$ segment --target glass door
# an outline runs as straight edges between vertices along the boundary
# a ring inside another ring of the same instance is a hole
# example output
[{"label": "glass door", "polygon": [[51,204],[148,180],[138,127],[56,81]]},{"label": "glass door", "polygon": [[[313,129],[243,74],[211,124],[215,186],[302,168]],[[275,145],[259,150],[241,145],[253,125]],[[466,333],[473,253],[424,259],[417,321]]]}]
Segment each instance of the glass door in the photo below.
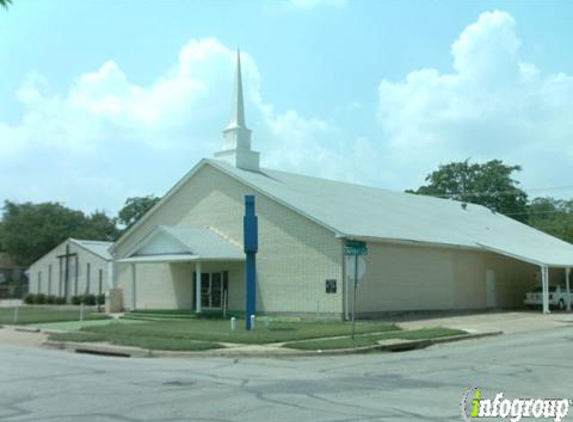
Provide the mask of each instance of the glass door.
[{"label": "glass door", "polygon": [[201,273],[201,307],[207,309],[222,309],[223,281],[222,272],[218,272],[216,273]]}]

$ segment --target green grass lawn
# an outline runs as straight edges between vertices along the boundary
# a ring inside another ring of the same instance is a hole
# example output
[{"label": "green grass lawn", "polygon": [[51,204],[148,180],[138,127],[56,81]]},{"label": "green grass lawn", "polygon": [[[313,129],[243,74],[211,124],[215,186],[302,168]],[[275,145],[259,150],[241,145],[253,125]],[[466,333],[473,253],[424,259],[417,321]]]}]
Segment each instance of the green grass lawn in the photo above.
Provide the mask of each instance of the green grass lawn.
[{"label": "green grass lawn", "polygon": [[[84,327],[79,332],[55,334],[51,335],[50,339],[60,341],[81,341],[86,342],[105,341],[115,344],[133,346],[157,350],[203,350],[221,347],[218,343],[222,342],[252,344],[259,344],[348,335],[351,326],[349,323],[337,322],[284,322],[272,321],[266,327],[260,320],[255,332],[245,332],[244,321],[240,320],[236,331],[230,331],[230,324],[228,320],[209,319],[197,319],[186,321],[164,321],[132,323],[112,322],[110,324]],[[357,323],[356,330],[360,333],[379,333],[399,330],[394,324],[367,323]]]},{"label": "green grass lawn", "polygon": [[139,347],[145,349],[175,351],[200,351],[221,348],[222,346],[214,342],[198,341],[174,338],[164,338],[140,336],[122,336],[88,332],[83,331],[81,332],[59,333],[50,335],[49,339],[56,341],[87,342],[100,342],[105,341],[117,345]]},{"label": "green grass lawn", "polygon": [[353,340],[348,336],[332,339],[322,339],[301,341],[286,343],[284,347],[303,350],[329,350],[371,346],[376,345],[378,340],[393,339],[418,340],[425,339],[432,339],[463,334],[467,334],[464,331],[440,327],[435,328],[430,328],[407,331],[392,331],[380,334],[369,334],[359,335]]},{"label": "green grass lawn", "polygon": [[[71,321],[75,321],[79,320],[80,313],[79,309],[66,309],[61,307],[39,306],[21,306],[18,310],[18,317],[16,322],[14,321],[15,307],[4,308],[0,308],[0,324],[27,324]],[[100,319],[105,319],[109,318],[107,315],[89,310],[85,308],[83,317],[85,320]]]},{"label": "green grass lawn", "polygon": [[[167,321],[145,322],[137,324],[124,324],[118,323],[101,326],[85,327],[81,331],[117,337],[149,337],[163,339],[193,340],[252,344],[259,344],[338,336],[346,335],[350,332],[351,324],[341,322],[282,322],[272,321],[266,327],[259,319],[255,332],[247,332],[244,327],[244,320],[237,320],[237,331],[230,331],[230,324],[228,320],[208,319],[199,319],[186,321]],[[371,323],[356,323],[356,332],[361,333],[383,332],[400,329],[393,324]]]}]

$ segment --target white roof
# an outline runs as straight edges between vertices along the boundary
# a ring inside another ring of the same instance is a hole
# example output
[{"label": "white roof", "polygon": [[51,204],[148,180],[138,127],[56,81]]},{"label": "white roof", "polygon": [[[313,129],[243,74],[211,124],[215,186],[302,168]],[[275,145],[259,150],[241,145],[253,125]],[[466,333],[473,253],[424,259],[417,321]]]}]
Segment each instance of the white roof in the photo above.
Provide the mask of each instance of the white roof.
[{"label": "white roof", "polygon": [[210,159],[204,161],[257,190],[304,215],[343,237],[378,240],[415,242],[484,249],[536,264],[563,267],[573,266],[573,245],[558,239],[480,205],[470,204],[464,209],[461,202],[333,181],[274,170],[262,169],[258,172],[242,170],[220,161]]},{"label": "white roof", "polygon": [[201,260],[244,260],[245,256],[240,248],[209,228],[188,227],[180,226],[156,226],[133,250],[126,259],[120,260],[122,262],[173,262]]},{"label": "white roof", "polygon": [[108,261],[112,260],[112,257],[109,251],[110,247],[114,244],[112,242],[89,240],[81,240],[70,238],[69,240],[86,249],[96,255]]}]

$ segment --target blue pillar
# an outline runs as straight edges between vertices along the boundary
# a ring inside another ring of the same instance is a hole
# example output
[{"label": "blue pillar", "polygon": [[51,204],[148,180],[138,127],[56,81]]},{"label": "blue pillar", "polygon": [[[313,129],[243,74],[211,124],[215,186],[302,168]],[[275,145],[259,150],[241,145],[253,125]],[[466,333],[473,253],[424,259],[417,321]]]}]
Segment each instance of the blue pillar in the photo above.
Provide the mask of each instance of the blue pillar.
[{"label": "blue pillar", "polygon": [[251,324],[251,315],[256,315],[256,254],[258,250],[258,222],[255,213],[255,195],[245,195],[244,237],[244,251],[246,254],[246,267],[245,271],[246,291],[246,329],[250,331],[252,329]]}]

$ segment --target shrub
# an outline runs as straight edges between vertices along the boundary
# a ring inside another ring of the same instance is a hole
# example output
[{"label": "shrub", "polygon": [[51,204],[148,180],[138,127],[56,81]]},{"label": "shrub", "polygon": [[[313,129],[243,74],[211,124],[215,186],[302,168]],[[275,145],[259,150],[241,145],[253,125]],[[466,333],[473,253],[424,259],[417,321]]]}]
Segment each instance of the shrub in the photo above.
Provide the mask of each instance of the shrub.
[{"label": "shrub", "polygon": [[98,296],[97,294],[96,303],[99,305],[104,305],[105,303],[105,294],[99,294]]},{"label": "shrub", "polygon": [[71,303],[74,305],[80,305],[82,301],[82,296],[80,295],[73,295],[71,299]]},{"label": "shrub", "polygon": [[34,302],[36,304],[45,304],[46,302],[46,295],[42,293],[39,293],[35,295]]},{"label": "shrub", "polygon": [[59,305],[63,305],[66,304],[66,298],[64,297],[57,297],[55,303]]},{"label": "shrub", "polygon": [[30,293],[25,296],[24,301],[27,304],[31,304],[35,303],[35,294]]},{"label": "shrub", "polygon": [[49,304],[56,304],[58,298],[54,295],[48,295],[46,298],[46,303]]},{"label": "shrub", "polygon": [[83,300],[84,304],[91,306],[97,305],[96,304],[96,296],[93,294],[87,294],[83,296]]}]

